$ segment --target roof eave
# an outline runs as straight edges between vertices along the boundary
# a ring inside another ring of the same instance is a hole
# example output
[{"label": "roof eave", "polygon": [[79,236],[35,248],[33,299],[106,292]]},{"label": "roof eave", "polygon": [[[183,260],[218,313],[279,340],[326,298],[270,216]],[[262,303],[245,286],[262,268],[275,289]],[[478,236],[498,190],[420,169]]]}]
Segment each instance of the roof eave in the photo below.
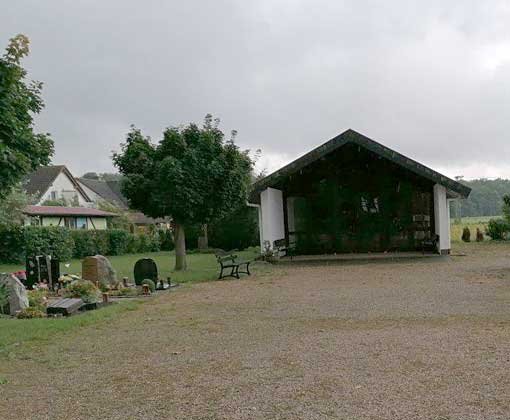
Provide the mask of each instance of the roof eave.
[{"label": "roof eave", "polygon": [[283,167],[260,180],[254,183],[250,197],[250,202],[259,202],[258,196],[261,191],[269,187],[276,187],[287,177],[293,174],[331,152],[350,142],[357,144],[421,176],[444,186],[454,194],[458,194],[458,198],[467,198],[471,192],[470,188],[439,173],[414,160],[407,157],[351,129],[349,129]]}]

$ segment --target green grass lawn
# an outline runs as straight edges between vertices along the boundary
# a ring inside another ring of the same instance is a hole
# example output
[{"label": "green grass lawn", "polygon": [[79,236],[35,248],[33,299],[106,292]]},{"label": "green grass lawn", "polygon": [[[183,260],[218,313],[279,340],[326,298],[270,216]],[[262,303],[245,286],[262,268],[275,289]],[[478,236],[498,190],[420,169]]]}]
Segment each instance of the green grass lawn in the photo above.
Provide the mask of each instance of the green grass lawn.
[{"label": "green grass lawn", "polygon": [[[118,303],[96,311],[90,311],[84,314],[67,318],[45,319],[14,319],[7,317],[0,317],[0,356],[17,357],[24,354],[26,350],[54,339],[58,336],[87,325],[104,322],[127,310],[135,310],[140,304],[140,300],[130,300]],[[218,265],[214,254],[205,254],[195,253],[187,255],[188,270],[184,272],[173,272],[175,256],[173,252],[153,252],[155,253],[137,254],[108,257],[116,271],[119,278],[126,277],[133,279],[133,268],[136,261],[144,257],[154,258],[158,267],[159,275],[162,279],[170,276],[172,280],[181,283],[215,280],[218,275]],[[68,267],[61,263],[62,273],[81,274],[81,260],[71,260]],[[239,257],[249,259],[255,258],[259,253],[257,247],[238,253]],[[0,268],[0,272],[11,272],[24,269],[23,265],[8,265],[2,264]]]},{"label": "green grass lawn", "polygon": [[141,304],[141,300],[129,300],[114,304],[100,310],[90,311],[79,315],[66,318],[15,319],[8,317],[0,317],[0,357],[18,356],[31,347],[47,343],[58,335],[73,330],[77,328],[110,320],[125,311],[134,310]]},{"label": "green grass lawn", "polygon": [[[146,257],[154,259],[158,267],[159,277],[165,279],[170,276],[172,280],[180,283],[189,282],[214,280],[218,275],[218,265],[214,254],[193,253],[187,255],[188,270],[181,272],[174,272],[175,256],[173,252],[152,252],[154,253],[136,254],[131,254],[119,256],[112,256],[108,257],[117,273],[119,279],[126,277],[133,280],[133,270],[135,262],[139,259]],[[65,264],[61,264],[61,273],[76,274],[81,275],[81,260],[77,259],[72,259],[68,268]],[[258,254],[258,248],[251,248],[248,250],[237,253],[241,258],[254,259]],[[0,264],[0,272],[12,272],[25,269],[23,265],[10,265]]]}]

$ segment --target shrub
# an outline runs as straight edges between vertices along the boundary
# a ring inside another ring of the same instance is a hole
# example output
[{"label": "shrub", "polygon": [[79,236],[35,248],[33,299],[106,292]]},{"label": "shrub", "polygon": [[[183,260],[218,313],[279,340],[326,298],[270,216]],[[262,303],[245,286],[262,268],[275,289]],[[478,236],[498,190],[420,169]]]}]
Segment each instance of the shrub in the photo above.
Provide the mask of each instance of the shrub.
[{"label": "shrub", "polygon": [[46,305],[47,295],[48,294],[47,290],[41,289],[37,289],[39,290],[31,290],[27,291],[29,303],[29,307],[32,307],[43,311]]},{"label": "shrub", "polygon": [[216,221],[208,226],[209,243],[209,247],[225,249],[225,250],[236,249],[245,249],[251,246],[257,246],[260,242],[259,238],[258,217],[257,209],[246,206],[236,211],[224,218]]},{"label": "shrub", "polygon": [[22,310],[15,315],[19,319],[25,319],[42,318],[46,317],[46,313],[40,309],[36,307],[29,307]]},{"label": "shrub", "polygon": [[203,230],[201,225],[194,225],[190,226],[186,226],[185,229],[185,235],[186,249],[189,250],[194,250],[198,248],[198,238],[203,235]]},{"label": "shrub", "polygon": [[62,261],[68,260],[73,256],[74,242],[70,230],[62,227],[25,227],[23,230],[24,235],[23,236],[24,241],[25,255],[50,255],[54,258],[58,258]]},{"label": "shrub", "polygon": [[462,241],[466,242],[470,242],[471,232],[470,234],[470,229],[468,227],[464,227],[462,233],[462,238],[461,236]]},{"label": "shrub", "polygon": [[63,227],[13,226],[2,225],[0,229],[0,262],[9,263],[23,263],[27,255],[49,255],[62,261],[72,258],[82,258],[93,255],[121,255],[126,253],[155,252],[161,250],[161,243],[168,250],[173,249],[173,241],[171,233],[167,231],[132,234],[126,231],[117,229],[103,230],[71,230]]},{"label": "shrub", "polygon": [[107,230],[109,241],[109,250],[108,255],[121,255],[126,253],[128,246],[130,233],[126,231],[117,229]]},{"label": "shrub", "polygon": [[78,258],[82,258],[84,257],[98,254],[98,248],[95,236],[90,233],[90,231],[84,230],[75,230],[71,233],[75,244],[73,252],[73,257]]},{"label": "shrub", "polygon": [[152,292],[155,292],[156,288],[155,282],[150,279],[144,279],[141,284],[143,285],[145,284],[149,286],[149,290]]},{"label": "shrub", "polygon": [[23,262],[25,257],[24,248],[25,250],[23,235],[23,227],[19,225],[0,225],[0,261],[8,263],[16,263]]},{"label": "shrub", "polygon": [[79,280],[71,283],[65,290],[65,297],[80,298],[86,303],[94,303],[99,302],[101,297],[100,292],[96,286],[92,282],[85,280]]},{"label": "shrub", "polygon": [[175,247],[173,238],[172,233],[169,229],[159,229],[158,232],[160,245],[160,249],[163,251],[170,251],[174,250]]},{"label": "shrub", "polygon": [[[132,288],[128,287],[126,288],[122,288],[118,291],[118,295],[121,296],[134,296],[138,295],[138,291],[136,288]],[[150,286],[149,287],[150,289]]]},{"label": "shrub", "polygon": [[138,251],[140,242],[139,239],[138,235],[135,234],[131,234],[128,240],[128,242],[126,252],[129,253],[137,253]]},{"label": "shrub", "polygon": [[135,252],[156,252],[160,250],[159,235],[148,233],[141,233],[136,235],[137,237],[137,246]]},{"label": "shrub", "polygon": [[507,234],[510,230],[509,223],[502,219],[491,219],[488,224],[486,230],[486,234],[494,240],[501,240],[506,239]]}]

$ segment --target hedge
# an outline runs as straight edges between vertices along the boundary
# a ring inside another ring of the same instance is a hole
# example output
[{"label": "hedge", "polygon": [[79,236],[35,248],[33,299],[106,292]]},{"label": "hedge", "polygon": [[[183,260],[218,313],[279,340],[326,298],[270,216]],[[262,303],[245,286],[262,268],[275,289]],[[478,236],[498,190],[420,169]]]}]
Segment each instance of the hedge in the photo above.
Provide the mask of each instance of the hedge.
[{"label": "hedge", "polygon": [[[127,253],[133,253],[157,251],[161,250],[161,233],[148,233],[132,234],[126,231],[114,229],[106,230],[72,230],[62,227],[23,227],[15,225],[11,226],[0,226],[0,263],[17,263],[24,262],[27,255],[36,255],[47,254],[64,261],[74,258],[82,258],[86,256],[99,254],[104,255],[119,255]],[[164,246],[169,247],[168,238]]]},{"label": "hedge", "polygon": [[[99,254],[104,255],[120,255],[128,253],[140,253],[164,250],[169,252],[175,248],[171,232],[167,230],[158,230],[135,234],[119,229],[97,230],[71,230],[64,227],[24,227],[17,225],[4,226],[0,225],[0,263],[24,263],[26,255],[35,255],[48,254],[65,261],[71,258],[82,258],[86,256]],[[248,207],[244,207],[225,218],[212,223],[208,225],[209,248],[235,249],[242,249],[259,244],[258,228],[258,221],[256,209]],[[189,250],[197,247],[198,237],[203,233],[200,226],[186,227],[186,245]]]}]

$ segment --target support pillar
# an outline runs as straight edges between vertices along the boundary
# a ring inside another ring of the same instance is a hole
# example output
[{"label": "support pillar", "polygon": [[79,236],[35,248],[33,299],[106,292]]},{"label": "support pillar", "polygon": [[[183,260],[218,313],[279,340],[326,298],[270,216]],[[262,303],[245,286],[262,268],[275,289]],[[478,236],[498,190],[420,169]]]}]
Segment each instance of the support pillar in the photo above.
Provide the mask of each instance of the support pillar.
[{"label": "support pillar", "polygon": [[435,234],[439,235],[438,252],[443,255],[448,255],[451,249],[450,234],[449,200],[447,198],[446,189],[443,185],[435,184],[433,188],[434,204]]},{"label": "support pillar", "polygon": [[267,240],[271,249],[273,248],[274,240],[285,239],[284,220],[283,195],[281,190],[271,188],[267,188],[259,194],[261,199],[260,212],[261,219],[260,228],[261,242],[263,245],[261,252],[265,246]]}]

